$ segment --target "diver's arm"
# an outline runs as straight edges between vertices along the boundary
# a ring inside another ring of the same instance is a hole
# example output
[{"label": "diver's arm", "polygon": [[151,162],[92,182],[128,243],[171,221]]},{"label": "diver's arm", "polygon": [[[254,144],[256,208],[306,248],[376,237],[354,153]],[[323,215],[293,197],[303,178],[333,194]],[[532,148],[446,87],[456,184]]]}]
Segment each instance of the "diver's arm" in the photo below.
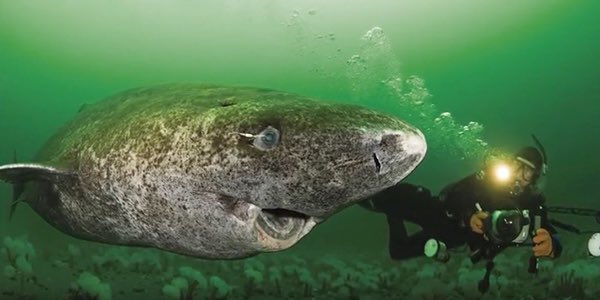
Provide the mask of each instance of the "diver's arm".
[{"label": "diver's arm", "polygon": [[472,175],[471,175],[445,189],[443,193],[444,201],[446,205],[448,212],[452,214],[457,219],[461,221],[463,226],[467,228],[470,228],[471,219],[479,210],[476,205],[478,202],[476,192],[479,187],[479,181]]}]

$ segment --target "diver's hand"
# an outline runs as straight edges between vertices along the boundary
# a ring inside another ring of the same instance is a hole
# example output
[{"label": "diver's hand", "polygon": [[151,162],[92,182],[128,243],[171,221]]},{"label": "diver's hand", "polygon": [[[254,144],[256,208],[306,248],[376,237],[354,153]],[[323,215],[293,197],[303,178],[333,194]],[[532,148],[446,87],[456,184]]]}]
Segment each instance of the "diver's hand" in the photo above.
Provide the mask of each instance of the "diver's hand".
[{"label": "diver's hand", "polygon": [[485,220],[488,216],[489,218],[489,213],[488,213],[484,211],[477,211],[471,216],[470,221],[470,227],[472,231],[479,234],[483,234],[483,220]]},{"label": "diver's hand", "polygon": [[534,254],[534,256],[539,257],[553,257],[553,242],[550,233],[545,229],[541,228],[536,230],[536,234],[533,238],[534,245],[532,250]]}]

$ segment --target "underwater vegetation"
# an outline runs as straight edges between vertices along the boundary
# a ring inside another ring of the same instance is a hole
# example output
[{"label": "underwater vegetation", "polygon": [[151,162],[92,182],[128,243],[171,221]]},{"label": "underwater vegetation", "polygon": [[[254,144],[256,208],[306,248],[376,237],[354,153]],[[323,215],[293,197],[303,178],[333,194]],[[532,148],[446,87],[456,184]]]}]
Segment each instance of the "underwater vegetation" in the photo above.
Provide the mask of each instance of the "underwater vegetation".
[{"label": "underwater vegetation", "polygon": [[156,250],[120,247],[99,247],[93,244],[69,245],[59,252],[39,250],[26,237],[8,237],[3,238],[1,264],[4,270],[0,285],[1,299],[255,299],[593,299],[600,294],[600,286],[595,284],[600,276],[600,264],[571,249],[566,250],[563,257],[555,261],[541,261],[539,275],[527,274],[525,263],[529,254],[525,249],[510,249],[495,258],[496,268],[492,273],[490,291],[483,295],[476,288],[485,271],[482,263],[473,265],[467,256],[459,250],[452,254],[452,260],[444,264],[421,258],[399,262],[374,255],[358,258],[344,255],[302,256],[287,254],[266,254],[242,260],[200,260]]}]

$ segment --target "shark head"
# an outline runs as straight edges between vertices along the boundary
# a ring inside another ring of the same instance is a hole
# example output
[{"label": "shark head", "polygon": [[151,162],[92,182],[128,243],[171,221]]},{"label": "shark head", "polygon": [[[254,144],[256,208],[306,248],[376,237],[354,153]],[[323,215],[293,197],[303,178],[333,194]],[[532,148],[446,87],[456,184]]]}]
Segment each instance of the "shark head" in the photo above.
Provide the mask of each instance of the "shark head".
[{"label": "shark head", "polygon": [[244,231],[256,237],[255,247],[261,251],[275,251],[287,248],[296,243],[317,224],[344,208],[387,188],[402,180],[416,168],[425,156],[427,146],[424,136],[420,131],[397,118],[358,106],[327,103],[288,95],[270,94],[222,107],[209,112],[211,116],[202,131],[205,141],[202,151],[210,161],[201,167],[203,178],[212,178],[211,184],[207,189],[216,194],[226,195],[228,199],[235,199],[236,208],[230,211],[250,230]]}]

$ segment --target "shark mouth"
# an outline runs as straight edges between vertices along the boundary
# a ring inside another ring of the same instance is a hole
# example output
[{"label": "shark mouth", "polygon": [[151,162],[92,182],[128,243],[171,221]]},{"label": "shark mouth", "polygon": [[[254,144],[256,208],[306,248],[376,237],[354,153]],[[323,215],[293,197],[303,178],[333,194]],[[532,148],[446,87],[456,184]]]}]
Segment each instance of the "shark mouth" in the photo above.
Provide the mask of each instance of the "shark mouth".
[{"label": "shark mouth", "polygon": [[250,202],[237,199],[227,196],[220,196],[228,201],[222,201],[223,207],[239,221],[251,225],[256,235],[259,248],[263,251],[276,251],[288,248],[293,245],[309,232],[321,219],[298,212],[281,208],[262,208]]},{"label": "shark mouth", "polygon": [[258,215],[256,221],[256,226],[263,232],[271,238],[282,241],[291,239],[296,241],[309,231],[314,226],[315,222],[312,217],[298,212],[279,208],[273,209],[262,209]]}]

